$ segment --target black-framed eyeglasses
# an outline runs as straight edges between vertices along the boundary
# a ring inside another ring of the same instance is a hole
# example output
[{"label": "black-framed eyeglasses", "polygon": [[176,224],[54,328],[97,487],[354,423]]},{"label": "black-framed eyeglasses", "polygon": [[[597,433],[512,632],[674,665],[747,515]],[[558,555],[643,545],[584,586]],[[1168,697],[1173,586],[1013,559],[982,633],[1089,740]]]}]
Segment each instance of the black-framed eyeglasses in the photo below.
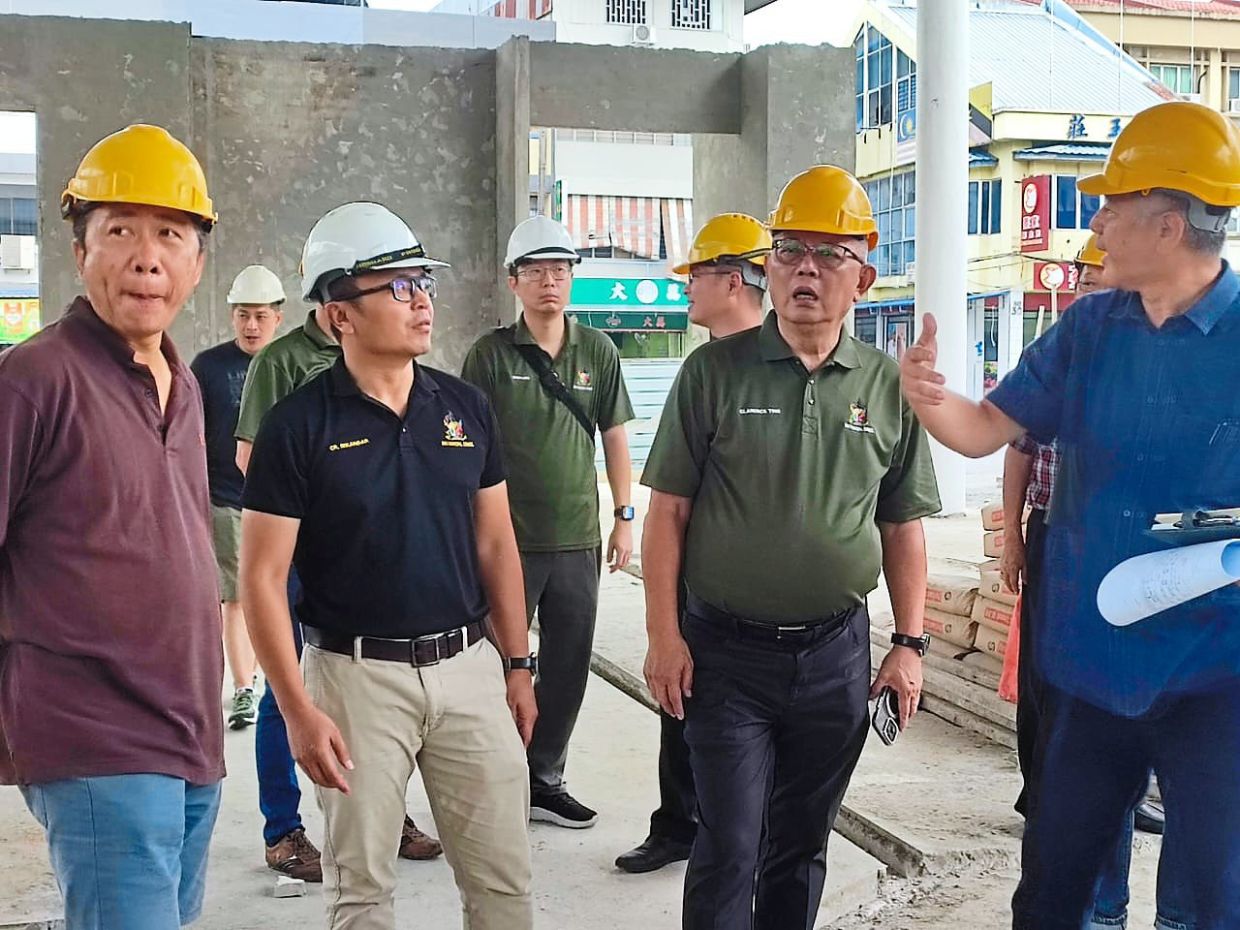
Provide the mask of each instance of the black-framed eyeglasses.
[{"label": "black-framed eyeglasses", "polygon": [[356,290],[336,296],[335,299],[345,301],[380,292],[389,291],[395,301],[407,303],[412,302],[415,291],[421,291],[433,300],[437,295],[437,281],[432,275],[394,277],[390,282],[370,288]]},{"label": "black-framed eyeglasses", "polygon": [[866,264],[865,260],[847,247],[839,244],[827,243],[811,246],[795,238],[781,238],[774,240],[770,254],[777,263],[786,266],[795,266],[801,263],[807,254],[811,255],[816,266],[824,270],[833,270],[842,266],[849,257],[862,265]]},{"label": "black-framed eyeglasses", "polygon": [[733,274],[742,274],[742,270],[740,267],[722,266],[716,266],[718,270],[706,271],[691,271],[687,276],[687,283],[692,284],[696,281],[704,278],[730,276]]}]

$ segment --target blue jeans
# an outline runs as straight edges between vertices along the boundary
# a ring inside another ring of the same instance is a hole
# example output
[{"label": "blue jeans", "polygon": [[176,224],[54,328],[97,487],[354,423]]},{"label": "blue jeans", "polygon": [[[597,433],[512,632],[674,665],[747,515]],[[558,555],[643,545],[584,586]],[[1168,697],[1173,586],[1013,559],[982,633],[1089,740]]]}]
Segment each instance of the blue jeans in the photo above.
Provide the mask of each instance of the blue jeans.
[{"label": "blue jeans", "polygon": [[173,930],[198,918],[202,908],[209,844],[220,802],[220,783],[195,787],[178,778],[150,773],[73,779],[21,787],[27,806],[46,832],[51,863],[64,902],[66,930]]},{"label": "blue jeans", "polygon": [[[285,723],[271,687],[267,685],[260,700],[255,735],[255,753],[258,781],[259,807],[265,819],[263,831],[265,844],[272,846],[287,834],[303,826],[299,811],[301,798],[295,764],[289,748]],[[301,629],[296,617],[295,606],[301,594],[301,587],[295,568],[290,568],[287,590],[296,646],[299,657],[302,649]]]},{"label": "blue jeans", "polygon": [[[1134,829],[1134,819],[1131,811],[1127,816],[1121,838],[1105,867],[1099,883],[1089,930],[1107,930],[1111,928],[1126,928],[1129,897],[1129,875]],[[1192,930],[1195,926],[1187,890],[1184,886],[1183,865],[1176,862],[1175,844],[1164,839],[1160,854],[1156,899],[1157,903],[1156,930]]]},{"label": "blue jeans", "polygon": [[1232,930],[1240,926],[1240,714],[1230,690],[1167,697],[1142,717],[1126,719],[1048,688],[1044,734],[1041,738],[1041,777],[1032,804],[1023,844],[1021,880],[1013,900],[1014,930],[1080,930],[1087,927],[1098,895],[1128,898],[1099,887],[1108,858],[1130,848],[1130,811],[1144,796],[1151,767],[1158,775],[1167,818],[1159,878],[1159,915],[1162,926],[1192,930]]}]

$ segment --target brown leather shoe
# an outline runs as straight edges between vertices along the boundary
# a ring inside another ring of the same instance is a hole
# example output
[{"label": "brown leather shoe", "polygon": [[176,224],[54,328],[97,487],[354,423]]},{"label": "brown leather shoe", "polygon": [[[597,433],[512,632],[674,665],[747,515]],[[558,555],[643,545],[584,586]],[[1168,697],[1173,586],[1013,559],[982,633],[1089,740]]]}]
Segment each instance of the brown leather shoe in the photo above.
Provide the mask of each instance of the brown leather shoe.
[{"label": "brown leather shoe", "polygon": [[419,830],[410,817],[406,815],[403,825],[399,850],[399,856],[404,859],[417,860],[430,860],[442,855],[443,849],[442,845],[437,839]]},{"label": "brown leather shoe", "polygon": [[266,847],[265,857],[268,868],[278,873],[312,883],[322,883],[321,853],[306,836],[304,829],[300,828],[282,837],[274,846]]}]

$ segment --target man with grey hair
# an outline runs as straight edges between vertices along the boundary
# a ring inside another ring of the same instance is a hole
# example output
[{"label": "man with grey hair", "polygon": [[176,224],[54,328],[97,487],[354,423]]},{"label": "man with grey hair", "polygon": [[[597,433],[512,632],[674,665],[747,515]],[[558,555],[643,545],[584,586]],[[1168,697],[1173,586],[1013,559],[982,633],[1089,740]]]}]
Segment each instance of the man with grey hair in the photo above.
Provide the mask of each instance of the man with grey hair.
[{"label": "man with grey hair", "polygon": [[1229,586],[1124,627],[1106,623],[1097,604],[1098,587],[1110,569],[1131,557],[1164,549],[1169,543],[1148,532],[1156,513],[1224,509],[1240,502],[1240,282],[1221,255],[1230,210],[1240,205],[1240,137],[1222,115],[1199,104],[1172,102],[1139,113],[1116,141],[1101,174],[1080,180],[1080,190],[1107,198],[1092,223],[1112,290],[1081,297],[1058,325],[1025,352],[1017,368],[980,404],[950,392],[934,368],[937,352],[933,316],[901,363],[903,388],[925,427],[945,445],[965,455],[983,456],[1024,434],[1060,445],[1061,465],[1049,514],[1039,598],[1057,609],[1044,612],[1034,651],[1046,688],[1044,730],[1039,742],[1040,781],[1031,793],[1022,856],[1023,877],[1013,901],[1015,930],[1079,930],[1087,924],[1101,869],[1124,829],[1127,811],[1142,797],[1151,767],[1158,776],[1167,815],[1167,835],[1193,916],[1164,913],[1160,925],[1211,930],[1240,927],[1240,707],[1234,697],[1240,681],[1240,588]]}]

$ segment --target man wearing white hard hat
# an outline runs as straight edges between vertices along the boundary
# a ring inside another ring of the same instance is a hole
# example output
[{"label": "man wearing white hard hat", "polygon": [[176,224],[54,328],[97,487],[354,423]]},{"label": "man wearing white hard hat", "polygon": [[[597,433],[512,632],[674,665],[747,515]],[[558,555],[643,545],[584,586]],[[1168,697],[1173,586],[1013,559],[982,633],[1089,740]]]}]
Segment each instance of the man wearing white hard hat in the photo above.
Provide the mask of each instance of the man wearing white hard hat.
[{"label": "man wearing white hard hat", "polygon": [[[279,401],[338,361],[342,352],[331,332],[329,316],[323,302],[305,284],[307,262],[335,261],[358,237],[375,242],[415,241],[404,222],[377,203],[360,202],[343,205],[329,212],[316,227],[331,234],[314,241],[314,253],[302,256],[303,299],[316,304],[303,325],[273,341],[253,359],[245,385],[236,429],[237,463],[243,472],[247,471],[250,451],[263,417]],[[268,686],[259,702],[255,749],[266,863],[274,871],[312,882],[322,882],[320,852],[307,837],[300,814],[301,793],[283,719],[274,692]],[[435,858],[443,852],[439,841],[421,831],[408,816],[404,817],[399,856],[420,861]],[[298,650],[301,643],[296,607],[302,589],[295,569],[288,577],[288,603],[294,619],[293,630]]]},{"label": "man wearing white hard hat", "polygon": [[530,621],[537,610],[539,621],[540,670],[536,685],[540,715],[528,753],[531,789],[530,819],[570,828],[588,828],[596,822],[597,813],[571,796],[563,780],[568,747],[584,694],[591,659],[603,549],[599,525],[598,481],[595,468],[595,434],[600,433],[615,512],[605,555],[612,572],[628,563],[632,549],[631,465],[624,423],[633,418],[616,347],[606,335],[566,318],[577,254],[565,226],[542,215],[519,223],[509,239],[505,260],[509,286],[524,308],[516,323],[481,337],[467,355],[461,375],[484,391],[494,406],[504,440],[513,521],[524,570],[526,608]]},{"label": "man wearing white hard hat", "polygon": [[253,691],[257,667],[237,596],[237,561],[240,538],[241,494],[244,478],[236,464],[236,443],[234,437],[244,382],[253,355],[271,342],[281,321],[285,294],[280,279],[266,267],[257,264],[246,267],[235,278],[227,296],[234,337],[199,354],[190,365],[202,391],[214,547],[219,578],[224,648],[234,690],[228,721],[231,730],[243,729],[257,722],[257,700]]},{"label": "man wearing white hard hat", "polygon": [[[263,420],[253,446],[243,499],[241,594],[254,646],[284,713],[293,755],[315,784],[325,823],[323,868],[328,924],[332,930],[394,930],[395,848],[409,780],[419,769],[460,892],[465,926],[473,930],[524,930],[532,925],[525,747],[536,716],[519,556],[512,528],[498,431],[487,399],[472,385],[416,361],[430,350],[437,282],[431,271],[446,264],[429,257],[406,222],[378,204],[347,204],[326,214],[311,231],[302,257],[303,294],[325,312],[343,354],[331,367],[276,404]],[[303,585],[296,610],[305,640],[303,683],[283,586],[292,565]]]}]

